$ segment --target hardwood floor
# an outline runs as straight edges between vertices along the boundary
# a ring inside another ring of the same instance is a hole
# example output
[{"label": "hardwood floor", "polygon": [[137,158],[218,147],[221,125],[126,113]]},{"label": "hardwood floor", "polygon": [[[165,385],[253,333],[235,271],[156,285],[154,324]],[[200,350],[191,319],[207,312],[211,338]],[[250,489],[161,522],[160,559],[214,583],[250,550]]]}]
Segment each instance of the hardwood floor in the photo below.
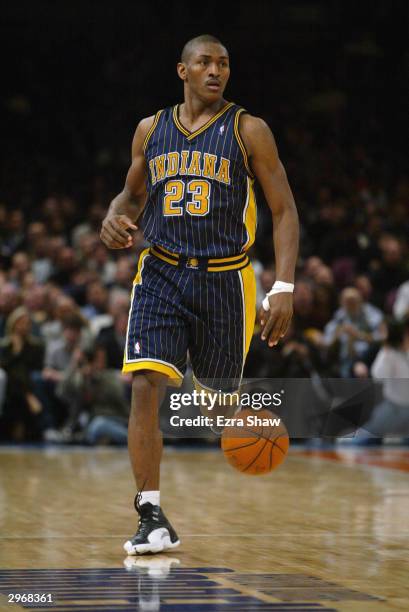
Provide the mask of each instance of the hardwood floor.
[{"label": "hardwood floor", "polygon": [[[134,487],[126,451],[111,449],[27,449],[0,447],[0,610],[25,609],[20,605],[8,603],[8,593],[51,592],[54,599],[51,610],[135,610],[188,611],[297,610],[381,611],[409,609],[409,496],[408,475],[404,469],[386,469],[382,466],[382,452],[369,455],[376,461],[359,461],[359,451],[342,450],[336,456],[292,450],[283,465],[270,475],[254,477],[237,473],[225,461],[220,451],[185,451],[166,449],[162,467],[161,503],[181,539],[181,546],[170,554],[126,559],[121,544],[135,531],[137,522],[133,506]],[[400,450],[395,463],[408,463],[409,452]]]}]

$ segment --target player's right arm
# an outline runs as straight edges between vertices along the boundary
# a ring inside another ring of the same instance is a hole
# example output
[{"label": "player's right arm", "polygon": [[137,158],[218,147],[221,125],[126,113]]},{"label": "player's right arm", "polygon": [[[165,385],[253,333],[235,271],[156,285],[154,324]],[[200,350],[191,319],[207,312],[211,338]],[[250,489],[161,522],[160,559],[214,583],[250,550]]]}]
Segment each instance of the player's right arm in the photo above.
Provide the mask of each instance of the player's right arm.
[{"label": "player's right arm", "polygon": [[137,230],[136,221],[142,212],[146,202],[146,176],[147,170],[143,147],[145,138],[154,121],[154,116],[144,119],[137,125],[132,145],[132,163],[128,172],[123,190],[112,201],[102,225],[100,236],[101,240],[108,248],[115,249],[127,248],[133,245],[132,237],[128,230]]}]

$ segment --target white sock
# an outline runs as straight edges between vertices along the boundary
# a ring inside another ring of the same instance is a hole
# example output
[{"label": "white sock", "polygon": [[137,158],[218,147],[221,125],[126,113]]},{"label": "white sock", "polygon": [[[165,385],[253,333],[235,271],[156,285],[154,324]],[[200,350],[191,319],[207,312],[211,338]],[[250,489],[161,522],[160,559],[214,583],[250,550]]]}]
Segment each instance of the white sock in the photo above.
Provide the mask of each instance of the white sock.
[{"label": "white sock", "polygon": [[153,505],[160,505],[160,491],[158,490],[156,491],[144,491],[141,493],[141,497],[138,505],[142,505],[148,502],[149,502]]}]

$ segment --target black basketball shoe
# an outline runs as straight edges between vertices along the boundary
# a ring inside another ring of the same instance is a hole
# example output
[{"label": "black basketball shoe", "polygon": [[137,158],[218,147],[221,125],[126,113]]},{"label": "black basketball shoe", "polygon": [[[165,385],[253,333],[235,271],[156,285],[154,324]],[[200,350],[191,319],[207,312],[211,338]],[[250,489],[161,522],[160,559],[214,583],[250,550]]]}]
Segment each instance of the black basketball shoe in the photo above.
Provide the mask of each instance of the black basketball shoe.
[{"label": "black basketball shoe", "polygon": [[177,534],[158,505],[153,505],[149,502],[139,505],[140,497],[138,494],[135,499],[135,508],[139,515],[139,525],[136,533],[131,540],[125,541],[124,548],[128,555],[135,555],[149,553],[156,553],[175,548],[180,544]]}]

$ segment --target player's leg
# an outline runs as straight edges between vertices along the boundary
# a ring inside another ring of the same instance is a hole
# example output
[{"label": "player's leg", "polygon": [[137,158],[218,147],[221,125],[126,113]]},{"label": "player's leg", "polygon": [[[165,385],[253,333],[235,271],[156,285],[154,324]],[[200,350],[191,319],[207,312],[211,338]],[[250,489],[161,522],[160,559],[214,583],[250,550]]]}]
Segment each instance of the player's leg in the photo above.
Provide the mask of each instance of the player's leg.
[{"label": "player's leg", "polygon": [[166,375],[152,371],[139,371],[134,374],[132,388],[132,401],[128,432],[128,449],[133,472],[138,491],[135,500],[135,508],[140,516],[138,529],[135,535],[123,545],[128,555],[159,552],[178,546],[180,542],[178,536],[164,514],[160,506],[160,465],[162,453],[162,435],[159,422],[159,411],[165,392],[168,379]]},{"label": "player's leg", "polygon": [[159,409],[167,384],[181,383],[186,365],[187,335],[185,322],[181,313],[177,278],[174,269],[148,255],[142,255],[133,288],[128,325],[123,372],[133,372],[132,403],[128,431],[128,443],[130,458],[138,492],[135,499],[135,507],[139,515],[139,524],[136,534],[123,545],[128,554],[155,553],[179,545],[178,537],[160,508],[159,474],[162,446],[162,436],[159,425]]},{"label": "player's leg", "polygon": [[159,491],[160,471],[160,464],[162,453],[162,434],[159,424],[159,409],[165,394],[168,377],[158,372],[150,371],[136,371],[133,376],[131,408],[128,431],[128,449],[134,477],[138,491]]},{"label": "player's leg", "polygon": [[[224,392],[221,403],[214,406],[210,412],[204,407],[202,413],[212,417],[215,423],[217,415],[230,416],[236,411],[239,404],[239,391],[244,363],[253,333],[255,318],[255,280],[253,268],[249,265],[244,269],[225,272],[207,273],[205,279],[196,276],[199,283],[205,280],[207,294],[204,302],[200,290],[193,288],[193,309],[195,316],[192,327],[194,331],[193,341],[189,347],[195,379],[196,386],[199,390],[208,388],[212,392],[220,390]],[[221,431],[222,428],[214,427],[213,431]]]}]

